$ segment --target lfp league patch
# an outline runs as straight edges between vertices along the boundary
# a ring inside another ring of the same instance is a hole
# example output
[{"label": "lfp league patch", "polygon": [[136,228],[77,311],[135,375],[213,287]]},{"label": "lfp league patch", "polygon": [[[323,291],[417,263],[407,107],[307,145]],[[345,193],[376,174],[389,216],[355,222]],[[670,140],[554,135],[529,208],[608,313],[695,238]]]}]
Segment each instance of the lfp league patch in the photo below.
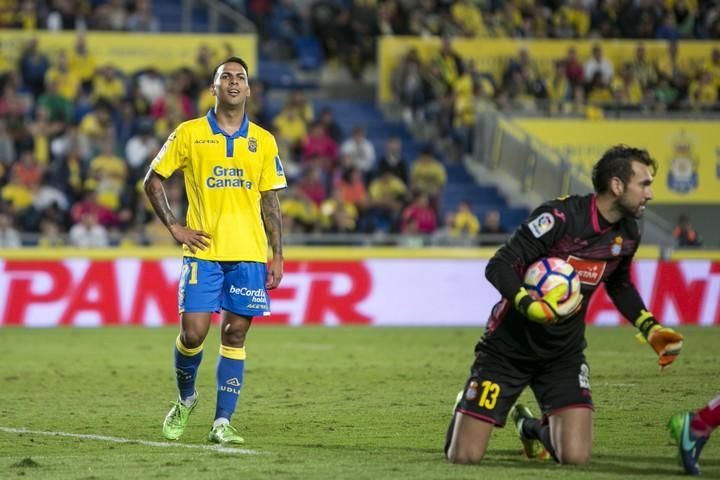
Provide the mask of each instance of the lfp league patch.
[{"label": "lfp league patch", "polygon": [[552,229],[554,225],[554,218],[552,214],[545,212],[540,215],[530,222],[528,223],[528,227],[535,238],[539,238]]}]

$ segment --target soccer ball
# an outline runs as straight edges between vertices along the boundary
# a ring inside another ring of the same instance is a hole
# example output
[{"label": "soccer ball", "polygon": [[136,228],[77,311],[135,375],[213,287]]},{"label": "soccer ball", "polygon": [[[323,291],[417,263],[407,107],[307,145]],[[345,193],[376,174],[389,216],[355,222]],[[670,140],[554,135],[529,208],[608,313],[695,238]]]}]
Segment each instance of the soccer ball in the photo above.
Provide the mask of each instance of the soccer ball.
[{"label": "soccer ball", "polygon": [[580,280],[572,265],[559,258],[553,257],[546,257],[539,260],[530,265],[525,274],[524,279],[524,287],[528,291],[529,295],[535,299],[540,299],[548,292],[560,284],[566,283],[568,288],[567,294],[558,302],[557,313],[561,317],[573,312],[582,298],[580,292]]}]

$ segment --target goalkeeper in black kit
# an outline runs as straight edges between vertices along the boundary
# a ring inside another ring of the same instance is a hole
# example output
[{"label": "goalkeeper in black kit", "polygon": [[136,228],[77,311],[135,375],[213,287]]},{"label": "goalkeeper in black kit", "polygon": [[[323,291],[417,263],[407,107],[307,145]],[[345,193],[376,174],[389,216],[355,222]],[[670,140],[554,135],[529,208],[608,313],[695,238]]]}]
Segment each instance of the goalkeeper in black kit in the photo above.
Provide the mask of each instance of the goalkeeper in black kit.
[{"label": "goalkeeper in black kit", "polygon": [[[531,458],[553,458],[561,464],[584,464],[590,461],[593,407],[588,366],[585,357],[585,313],[593,293],[603,281],[608,294],[624,317],[633,323],[658,356],[661,369],[669,366],[681,351],[683,336],[671,329],[660,325],[645,306],[630,278],[631,263],[639,244],[640,234],[636,220],[642,217],[647,203],[653,196],[651,187],[657,164],[645,150],[619,145],[607,150],[593,168],[592,179],[595,193],[584,196],[570,196],[547,202],[538,207],[487,264],[486,276],[503,298],[494,306],[483,337],[477,344],[469,378],[459,395],[447,435],[445,452],[450,463],[481,463],[494,427],[503,427],[509,414],[518,431],[526,455]],[[539,300],[532,299],[521,285],[524,272],[531,263],[543,257],[559,257],[571,264],[579,275],[583,298],[576,310],[562,318],[557,315],[557,302],[567,294],[567,286],[562,283]],[[514,403],[527,385],[532,389],[542,412],[542,419],[535,419],[527,407]]]}]

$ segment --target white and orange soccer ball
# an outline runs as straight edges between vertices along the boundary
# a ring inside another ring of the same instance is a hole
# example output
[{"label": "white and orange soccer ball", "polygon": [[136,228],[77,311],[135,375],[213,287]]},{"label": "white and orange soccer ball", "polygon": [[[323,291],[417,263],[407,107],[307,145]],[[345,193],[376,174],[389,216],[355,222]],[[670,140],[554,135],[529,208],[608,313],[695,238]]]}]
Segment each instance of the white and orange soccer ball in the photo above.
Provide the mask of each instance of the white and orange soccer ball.
[{"label": "white and orange soccer ball", "polygon": [[524,278],[524,286],[530,296],[536,299],[540,299],[548,292],[559,285],[563,283],[567,284],[568,289],[566,295],[558,302],[557,313],[560,317],[567,315],[574,311],[582,300],[582,296],[580,290],[580,281],[578,276],[572,265],[559,258],[553,257],[542,258],[530,265],[526,271]]}]

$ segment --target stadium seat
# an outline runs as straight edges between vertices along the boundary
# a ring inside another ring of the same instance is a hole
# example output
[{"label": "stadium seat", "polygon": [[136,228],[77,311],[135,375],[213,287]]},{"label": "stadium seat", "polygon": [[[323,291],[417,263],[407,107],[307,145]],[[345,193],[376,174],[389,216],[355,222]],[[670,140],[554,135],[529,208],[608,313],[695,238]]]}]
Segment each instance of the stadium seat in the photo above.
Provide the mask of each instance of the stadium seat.
[{"label": "stadium seat", "polygon": [[324,62],[324,57],[321,46],[316,37],[307,35],[296,38],[294,44],[297,56],[298,66],[302,69],[312,71],[320,69]]}]

